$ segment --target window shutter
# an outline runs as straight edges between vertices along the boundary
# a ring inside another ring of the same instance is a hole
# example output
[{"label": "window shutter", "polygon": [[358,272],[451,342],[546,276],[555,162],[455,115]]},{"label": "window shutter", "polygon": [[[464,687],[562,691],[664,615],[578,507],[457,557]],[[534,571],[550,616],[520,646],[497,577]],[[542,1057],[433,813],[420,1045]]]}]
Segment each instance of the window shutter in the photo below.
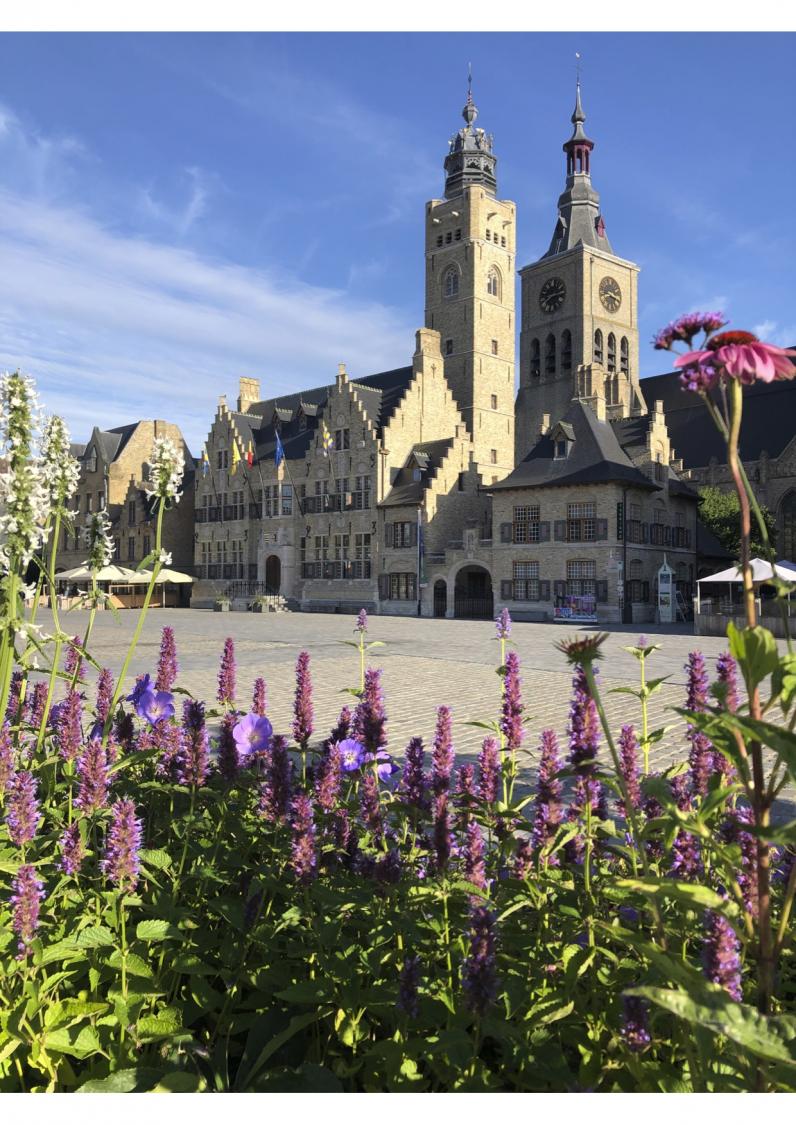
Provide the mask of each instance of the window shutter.
[{"label": "window shutter", "polygon": [[395,526],[391,523],[385,523],[385,547],[393,547],[393,528]]},{"label": "window shutter", "polygon": [[691,545],[691,533],[690,529],[685,531],[684,542],[685,547],[690,549]]},{"label": "window shutter", "polygon": [[513,584],[511,579],[503,579],[501,582],[501,600],[512,600],[513,590]]},{"label": "window shutter", "polygon": [[596,582],[596,599],[598,603],[606,603],[608,600],[608,584],[606,580],[601,580]]},{"label": "window shutter", "polygon": [[642,538],[642,543],[649,543],[649,524],[645,522],[641,524]]},{"label": "window shutter", "polygon": [[539,522],[539,542],[550,542],[550,521]]},{"label": "window shutter", "polygon": [[649,581],[644,581],[642,584],[642,600],[644,603],[648,603],[650,599],[650,586]]},{"label": "window shutter", "polygon": [[539,589],[540,593],[539,597],[539,601],[550,602],[550,582],[547,580],[542,580],[539,584]]},{"label": "window shutter", "polygon": [[557,541],[566,541],[566,521],[554,521],[554,539]]},{"label": "window shutter", "polygon": [[555,580],[553,585],[554,587],[554,597],[564,597],[566,594],[566,580]]},{"label": "window shutter", "polygon": [[595,539],[600,540],[605,540],[608,536],[608,523],[606,519],[596,519]]},{"label": "window shutter", "polygon": [[510,543],[512,540],[512,523],[500,523],[500,541],[503,543]]},{"label": "window shutter", "polygon": [[672,529],[668,524],[664,531],[664,546],[671,546],[672,536]]},{"label": "window shutter", "polygon": [[409,531],[409,546],[413,547],[417,546],[417,523],[415,522],[410,524]]}]

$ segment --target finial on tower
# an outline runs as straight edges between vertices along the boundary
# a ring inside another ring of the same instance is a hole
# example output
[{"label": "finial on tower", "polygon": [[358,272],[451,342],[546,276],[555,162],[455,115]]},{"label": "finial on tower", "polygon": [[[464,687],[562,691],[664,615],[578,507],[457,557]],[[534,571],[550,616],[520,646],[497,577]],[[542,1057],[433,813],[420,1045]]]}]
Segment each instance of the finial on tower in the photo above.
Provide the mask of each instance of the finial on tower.
[{"label": "finial on tower", "polygon": [[466,103],[462,111],[462,115],[468,127],[471,126],[478,114],[477,109],[473,101],[472,94],[472,64],[468,62],[468,86]]}]

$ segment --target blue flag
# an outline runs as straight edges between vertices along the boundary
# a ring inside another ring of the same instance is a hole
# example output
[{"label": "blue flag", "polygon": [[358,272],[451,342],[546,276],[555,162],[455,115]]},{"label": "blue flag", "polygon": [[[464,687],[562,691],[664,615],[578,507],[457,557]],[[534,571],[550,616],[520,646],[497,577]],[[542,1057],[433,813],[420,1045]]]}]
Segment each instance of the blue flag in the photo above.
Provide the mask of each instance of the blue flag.
[{"label": "blue flag", "polygon": [[285,455],[278,431],[276,434],[276,444],[274,454],[275,464],[277,468],[284,459]]}]

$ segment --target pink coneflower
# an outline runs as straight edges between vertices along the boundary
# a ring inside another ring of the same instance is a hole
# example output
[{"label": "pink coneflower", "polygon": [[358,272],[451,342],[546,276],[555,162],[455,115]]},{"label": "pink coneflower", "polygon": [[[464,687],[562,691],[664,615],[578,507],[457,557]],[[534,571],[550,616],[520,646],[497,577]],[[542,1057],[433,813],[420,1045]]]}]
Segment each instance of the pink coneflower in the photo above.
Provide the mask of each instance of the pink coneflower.
[{"label": "pink coneflower", "polygon": [[717,334],[709,340],[705,349],[688,353],[675,360],[675,367],[683,369],[683,378],[690,376],[699,380],[699,372],[706,372],[704,379],[708,387],[713,385],[722,377],[736,379],[745,385],[760,381],[767,383],[777,380],[790,380],[796,376],[796,368],[792,361],[796,354],[796,350],[782,348],[761,342],[751,333],[743,331],[733,331]]}]

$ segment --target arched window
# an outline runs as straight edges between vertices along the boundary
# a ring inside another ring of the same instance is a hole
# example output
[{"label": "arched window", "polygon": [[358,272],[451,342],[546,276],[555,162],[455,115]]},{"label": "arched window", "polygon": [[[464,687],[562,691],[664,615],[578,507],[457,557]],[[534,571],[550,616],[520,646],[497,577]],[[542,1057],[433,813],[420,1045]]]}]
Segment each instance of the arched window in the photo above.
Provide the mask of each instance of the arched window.
[{"label": "arched window", "polygon": [[563,371],[570,371],[572,366],[572,349],[571,332],[567,329],[562,333],[561,348],[561,366]]},{"label": "arched window", "polygon": [[541,373],[540,342],[538,338],[534,338],[531,343],[530,370],[532,376],[539,377]]},{"label": "arched window", "polygon": [[499,273],[495,267],[491,267],[488,274],[487,283],[487,291],[489,295],[500,299],[501,293],[501,281]]},{"label": "arched window", "polygon": [[603,336],[601,330],[597,329],[594,334],[593,362],[602,365],[603,361]]},{"label": "arched window", "polygon": [[629,375],[629,345],[627,337],[622,337],[620,344],[620,369],[622,374]]},{"label": "arched window", "polygon": [[443,282],[443,291],[446,298],[451,298],[457,296],[459,292],[459,273],[456,267],[452,266],[444,273]]},{"label": "arched window", "polygon": [[783,558],[790,560],[796,559],[796,492],[791,491],[784,497],[780,509],[780,518],[782,533],[782,545],[780,553]]},{"label": "arched window", "polygon": [[616,371],[616,339],[614,333],[609,333],[607,340],[607,370],[612,373]]},{"label": "arched window", "polygon": [[556,341],[555,337],[552,333],[547,336],[545,343],[545,375],[555,375],[556,369]]}]

